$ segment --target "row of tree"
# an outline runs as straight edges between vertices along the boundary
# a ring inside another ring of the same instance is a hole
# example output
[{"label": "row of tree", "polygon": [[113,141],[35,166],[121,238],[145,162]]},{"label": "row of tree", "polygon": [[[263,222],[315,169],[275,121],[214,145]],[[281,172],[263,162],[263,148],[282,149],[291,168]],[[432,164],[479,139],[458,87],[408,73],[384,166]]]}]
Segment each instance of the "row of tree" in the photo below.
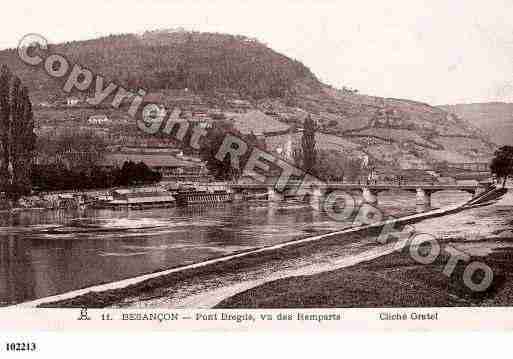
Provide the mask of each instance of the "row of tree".
[{"label": "row of tree", "polygon": [[1,190],[7,193],[9,197],[15,199],[22,195],[30,193],[31,188],[31,168],[33,160],[36,140],[36,136],[34,132],[34,117],[27,87],[23,86],[19,78],[13,75],[7,66],[3,65],[0,71],[0,137],[2,144],[1,148],[0,167],[0,186]]},{"label": "row of tree", "polygon": [[41,190],[77,190],[157,183],[161,180],[161,174],[150,169],[146,164],[126,161],[121,168],[108,169],[102,166],[107,152],[107,144],[104,138],[92,131],[80,131],[70,128],[57,133],[42,135],[37,140],[37,149],[38,159],[37,163],[33,168],[32,182],[34,187]]},{"label": "row of tree", "polygon": [[64,166],[68,168],[73,172],[91,172],[102,163],[107,152],[107,143],[104,138],[100,136],[93,131],[85,131],[70,128],[50,133],[42,134],[38,137],[36,142],[37,162],[42,165],[51,165]]},{"label": "row of tree", "polygon": [[96,167],[89,171],[73,169],[64,166],[56,165],[35,165],[32,170],[33,171],[32,184],[35,189],[43,191],[60,190],[80,190],[119,187],[152,184],[160,182],[162,178],[161,173],[151,170],[144,162],[137,163],[126,161],[121,168],[107,169]]}]

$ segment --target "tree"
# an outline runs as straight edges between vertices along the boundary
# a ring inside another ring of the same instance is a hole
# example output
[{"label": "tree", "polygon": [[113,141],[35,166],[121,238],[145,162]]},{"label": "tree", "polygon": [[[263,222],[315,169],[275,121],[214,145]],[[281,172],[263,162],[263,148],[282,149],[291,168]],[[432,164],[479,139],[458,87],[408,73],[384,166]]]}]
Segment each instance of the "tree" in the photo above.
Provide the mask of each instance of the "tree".
[{"label": "tree", "polygon": [[219,120],[208,132],[200,148],[200,156],[203,161],[205,161],[207,168],[214,178],[221,180],[230,180],[239,177],[242,173],[242,168],[236,169],[231,166],[231,158],[226,156],[223,161],[219,161],[216,157],[218,151],[221,147],[226,136],[234,131],[234,128],[230,124],[220,121]]},{"label": "tree", "polygon": [[[231,123],[222,121],[217,121],[212,128],[210,128],[200,147],[200,158],[204,161],[209,172],[218,180],[230,180],[239,178],[243,174],[243,170],[254,148],[265,150],[265,143],[259,140],[255,134],[244,135],[235,129]],[[216,158],[217,154],[223,143],[227,135],[232,135],[243,141],[247,145],[247,149],[244,154],[239,157],[239,168],[233,168],[230,156],[227,156],[221,161]]]},{"label": "tree", "polygon": [[32,160],[35,147],[36,137],[34,133],[34,118],[31,103],[28,96],[28,89],[25,87],[21,87],[21,82],[17,78],[13,87],[13,92],[15,91],[18,96],[18,101],[13,101],[11,117],[12,115],[11,135],[12,139],[11,144],[11,158],[13,170],[13,184],[23,193],[29,193],[31,186],[30,173],[32,164]]},{"label": "tree", "polygon": [[8,68],[4,65],[1,70],[0,77],[0,133],[2,145],[0,163],[1,161],[0,172],[0,177],[1,181],[0,185],[3,187],[9,184],[9,165],[10,161],[9,152],[9,143],[11,120],[10,113],[11,109],[10,96],[10,84],[12,75]]},{"label": "tree", "polygon": [[303,169],[310,174],[315,175],[315,164],[317,155],[316,150],[316,142],[315,140],[316,124],[309,115],[304,122],[304,130],[302,138]]},{"label": "tree", "polygon": [[141,162],[137,164],[131,161],[126,161],[123,165],[121,169],[117,175],[116,183],[117,185],[126,186],[144,184],[158,183],[162,178],[161,174],[150,169],[145,163]]},{"label": "tree", "polygon": [[493,174],[495,174],[498,178],[503,180],[503,187],[504,187],[508,178],[513,175],[513,146],[506,145],[501,147],[495,151],[494,157],[490,165],[490,169]]},{"label": "tree", "polygon": [[20,196],[29,193],[31,188],[30,174],[35,146],[36,137],[34,133],[34,121],[32,107],[27,88],[22,86],[20,79],[12,75],[9,69],[3,65],[0,75],[0,125],[2,145],[2,150],[0,174],[2,189],[7,192],[12,199],[16,199]]},{"label": "tree", "polygon": [[42,136],[37,139],[37,152],[44,158],[48,159],[50,163],[56,163],[60,162],[74,172],[90,172],[100,166],[104,159],[107,151],[107,144],[104,139],[93,131],[79,131],[72,129],[68,129],[55,135],[53,134]]},{"label": "tree", "polygon": [[335,150],[320,150],[317,155],[317,160],[314,169],[319,179],[326,181],[343,181],[345,180],[351,182],[357,180],[361,174],[361,160],[357,158],[346,157],[343,153]]}]

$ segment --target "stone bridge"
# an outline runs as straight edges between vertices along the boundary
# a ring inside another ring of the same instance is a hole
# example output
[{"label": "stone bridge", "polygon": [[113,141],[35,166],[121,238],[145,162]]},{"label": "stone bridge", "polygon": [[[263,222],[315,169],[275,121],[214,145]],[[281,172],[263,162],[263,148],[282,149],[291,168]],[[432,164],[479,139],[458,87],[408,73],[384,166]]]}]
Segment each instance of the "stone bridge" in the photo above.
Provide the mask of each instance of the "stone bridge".
[{"label": "stone bridge", "polygon": [[268,201],[281,201],[288,197],[303,197],[307,195],[314,206],[320,205],[322,199],[332,192],[337,191],[347,192],[360,191],[364,202],[371,204],[377,204],[378,200],[378,193],[393,190],[401,190],[416,193],[416,203],[420,205],[431,206],[431,195],[436,192],[446,190],[467,192],[476,197],[488,188],[482,185],[437,184],[429,183],[381,184],[321,183],[311,183],[300,186],[300,183],[289,183],[284,187],[283,191],[278,191],[275,185],[271,184],[249,184],[235,183],[228,186],[234,195],[235,200],[243,200],[245,194],[258,192],[266,194]]}]

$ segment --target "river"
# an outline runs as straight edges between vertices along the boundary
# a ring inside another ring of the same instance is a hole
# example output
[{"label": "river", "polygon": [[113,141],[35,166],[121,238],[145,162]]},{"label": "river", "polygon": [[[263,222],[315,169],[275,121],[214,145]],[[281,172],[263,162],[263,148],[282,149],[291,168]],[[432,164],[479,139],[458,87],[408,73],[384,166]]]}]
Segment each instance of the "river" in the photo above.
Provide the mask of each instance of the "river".
[{"label": "river", "polygon": [[[303,204],[291,202],[275,204],[255,201],[251,202],[216,205],[215,207],[198,206],[138,211],[116,211],[104,210],[20,212],[12,214],[0,212],[0,307],[62,293],[78,289],[206,260],[243,250],[253,249],[343,229],[351,225],[347,222],[337,222]],[[414,194],[404,192],[386,193],[379,194],[379,207],[387,215],[401,216],[417,211]],[[433,194],[432,207],[440,207],[469,200],[470,194],[445,191]],[[55,228],[65,228],[64,233],[47,232]],[[87,224],[95,224],[94,228],[88,228]]]}]

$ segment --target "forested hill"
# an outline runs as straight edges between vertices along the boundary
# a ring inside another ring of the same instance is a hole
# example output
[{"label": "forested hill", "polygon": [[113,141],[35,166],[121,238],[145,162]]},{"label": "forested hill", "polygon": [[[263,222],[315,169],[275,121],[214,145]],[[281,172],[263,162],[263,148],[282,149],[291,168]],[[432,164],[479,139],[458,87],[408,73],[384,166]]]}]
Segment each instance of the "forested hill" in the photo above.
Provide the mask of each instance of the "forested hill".
[{"label": "forested hill", "polygon": [[[319,88],[320,83],[308,68],[301,63],[278,53],[256,40],[241,36],[221,34],[178,31],[152,31],[141,35],[131,34],[110,36],[92,40],[66,43],[52,46],[52,50],[66,55],[73,61],[103,75],[107,78],[132,89],[143,88],[152,91],[167,89],[188,89],[194,92],[231,91],[244,98],[258,99],[293,96],[298,87]],[[32,71],[17,58],[15,51],[1,51],[0,56],[0,63],[5,63],[27,83],[32,84],[33,89],[38,95],[42,92],[58,94],[58,82],[48,80],[42,71]]]}]

